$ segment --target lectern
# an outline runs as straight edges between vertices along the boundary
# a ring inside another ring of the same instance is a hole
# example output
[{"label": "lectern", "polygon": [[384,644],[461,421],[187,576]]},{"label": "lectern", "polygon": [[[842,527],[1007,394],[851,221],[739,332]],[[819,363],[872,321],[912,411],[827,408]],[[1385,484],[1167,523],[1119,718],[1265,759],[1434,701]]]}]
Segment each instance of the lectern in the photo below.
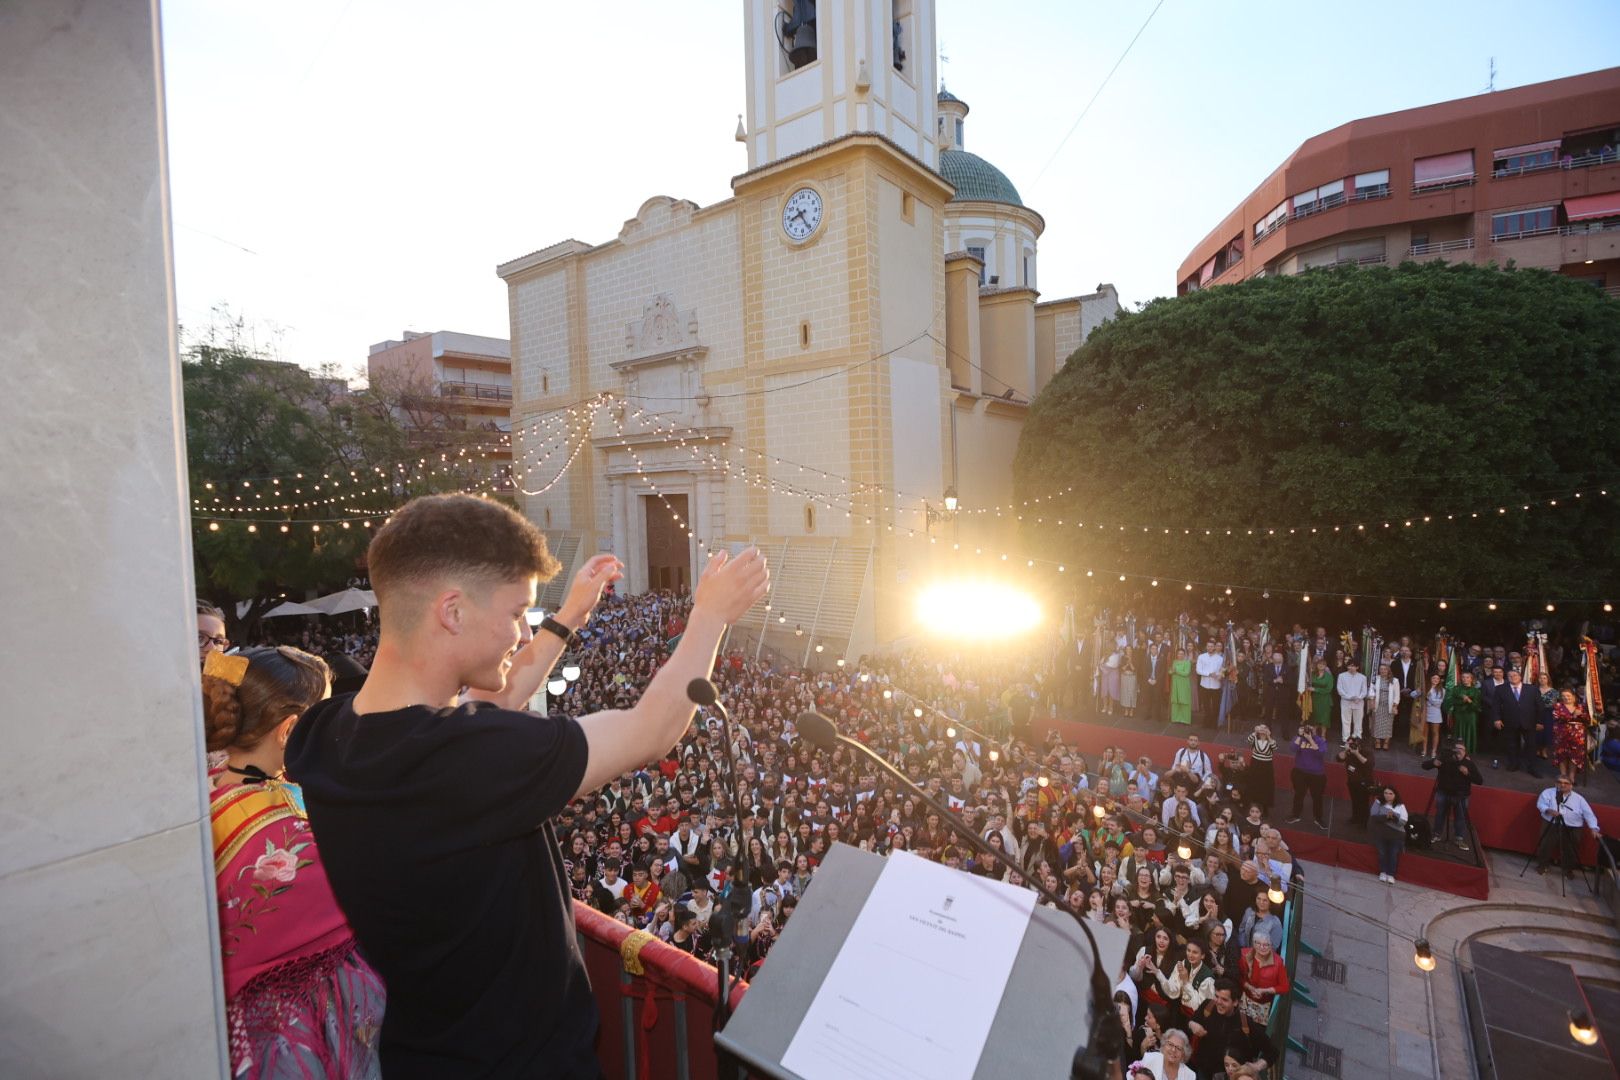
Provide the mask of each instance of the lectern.
[{"label": "lectern", "polygon": [[[1072,914],[1038,906],[1015,911],[1010,907],[994,916],[1017,921],[995,928],[996,948],[974,955],[969,963],[1006,980],[976,1062],[962,1058],[962,1075],[978,1080],[1009,1077],[1067,1079],[1076,1052],[1092,1030],[1091,970],[1099,958],[1112,986],[1121,975],[1128,934],[1096,922],[1092,926],[1102,956],[1096,958]],[[883,919],[919,921],[914,915],[890,903],[866,909],[889,859],[835,843],[726,1029],[715,1037],[717,1045],[746,1064],[755,1074],[782,1080],[807,1080],[783,1062],[859,919],[868,920],[854,936],[867,941],[884,934]],[[870,1058],[860,1052],[841,1059],[837,1075],[854,1080],[901,1080],[911,1074],[905,1051],[909,1039],[930,1039],[939,1021],[902,993],[880,1001],[861,1001],[860,1006],[896,1029],[896,1037]],[[951,894],[965,874],[928,863],[942,887],[917,898],[924,921],[950,910]],[[939,970],[938,981],[964,986],[981,976],[978,970]],[[868,956],[858,959],[869,964],[889,963],[890,957]],[[1003,947],[1012,951],[1010,973],[1005,956],[990,955]]]}]

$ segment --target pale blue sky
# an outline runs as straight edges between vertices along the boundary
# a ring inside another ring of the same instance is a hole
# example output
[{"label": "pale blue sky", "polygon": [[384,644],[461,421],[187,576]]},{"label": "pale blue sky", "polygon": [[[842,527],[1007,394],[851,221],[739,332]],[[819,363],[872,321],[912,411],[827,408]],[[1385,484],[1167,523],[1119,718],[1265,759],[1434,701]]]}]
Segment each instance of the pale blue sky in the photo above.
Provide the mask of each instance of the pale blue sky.
[{"label": "pale blue sky", "polygon": [[[163,10],[180,319],[195,325],[222,301],[248,319],[285,360],[361,366],[369,344],[409,328],[507,335],[507,299],[494,265],[566,237],[607,241],[649,195],[667,194],[707,204],[726,198],[745,153],[731,138],[743,103],[742,7],[728,0],[566,4],[551,0],[282,0],[166,0]],[[1049,299],[1113,282],[1129,304],[1174,292],[1176,266],[1194,244],[1306,137],[1352,119],[1482,92],[1495,56],[1498,90],[1620,64],[1620,2],[1364,2],[1356,5],[1168,0],[1054,161],[1060,141],[1155,3],[940,0],[938,19],[948,87],[971,105],[966,146],[1001,167],[1048,224],[1040,245],[1040,287]]]}]

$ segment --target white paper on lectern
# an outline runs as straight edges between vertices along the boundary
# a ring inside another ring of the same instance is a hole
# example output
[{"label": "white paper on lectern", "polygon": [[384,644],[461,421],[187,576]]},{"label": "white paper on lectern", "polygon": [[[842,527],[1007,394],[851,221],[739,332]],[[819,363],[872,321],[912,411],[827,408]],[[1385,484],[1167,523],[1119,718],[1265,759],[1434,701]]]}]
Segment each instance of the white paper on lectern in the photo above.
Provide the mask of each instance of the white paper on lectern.
[{"label": "white paper on lectern", "polygon": [[783,1065],[807,1080],[970,1080],[977,1067],[1034,908],[1033,892],[951,869],[901,851],[890,856],[781,1060]]}]

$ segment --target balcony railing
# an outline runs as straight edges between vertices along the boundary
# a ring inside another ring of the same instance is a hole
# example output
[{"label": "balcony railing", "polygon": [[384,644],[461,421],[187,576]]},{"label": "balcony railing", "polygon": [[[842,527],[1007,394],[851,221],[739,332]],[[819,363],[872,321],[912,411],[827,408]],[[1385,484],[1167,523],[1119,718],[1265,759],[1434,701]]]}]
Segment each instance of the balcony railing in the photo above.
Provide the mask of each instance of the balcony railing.
[{"label": "balcony railing", "polygon": [[1350,266],[1364,266],[1381,265],[1387,263],[1387,256],[1383,252],[1359,257],[1338,259],[1332,262],[1319,263],[1300,267],[1294,271],[1295,275],[1302,274],[1313,270],[1328,269],[1333,269]]},{"label": "balcony railing", "polygon": [[1491,238],[1492,243],[1519,240],[1558,234],[1561,230],[1555,226],[1517,231],[1493,234]]},{"label": "balcony railing", "polygon": [[1255,238],[1255,243],[1257,244],[1263,241],[1284,226],[1289,219],[1289,215],[1283,214],[1274,221],[1256,233]]},{"label": "balcony railing", "polygon": [[1560,235],[1567,236],[1585,235],[1595,233],[1620,230],[1620,218],[1615,219],[1597,220],[1564,225],[1559,228]]},{"label": "balcony railing", "polygon": [[1361,202],[1390,197],[1391,193],[1390,185],[1386,183],[1356,189],[1350,196],[1350,202]]},{"label": "balcony railing", "polygon": [[1437,182],[1416,182],[1412,184],[1411,195],[1417,196],[1474,185],[1477,177],[1473,174],[1466,176]]},{"label": "balcony railing", "polygon": [[511,389],[506,387],[460,382],[444,381],[439,384],[440,397],[457,398],[469,398],[478,400],[501,401],[510,402],[513,398]]},{"label": "balcony railing", "polygon": [[1294,207],[1289,215],[1291,220],[1297,220],[1329,210],[1345,204],[1347,200],[1345,194],[1341,192]]},{"label": "balcony railing", "polygon": [[1420,257],[1438,254],[1443,254],[1474,249],[1476,240],[1471,236],[1459,239],[1414,244],[1408,247],[1406,251],[1407,256],[1414,257]]}]

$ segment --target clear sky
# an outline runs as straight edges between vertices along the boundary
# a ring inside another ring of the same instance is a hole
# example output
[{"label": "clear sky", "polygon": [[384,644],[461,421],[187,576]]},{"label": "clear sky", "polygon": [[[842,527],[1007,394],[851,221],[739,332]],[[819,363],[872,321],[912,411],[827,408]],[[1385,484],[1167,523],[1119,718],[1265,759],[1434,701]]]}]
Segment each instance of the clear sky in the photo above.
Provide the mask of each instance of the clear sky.
[{"label": "clear sky", "polygon": [[[359,368],[370,344],[413,329],[508,335],[507,297],[494,265],[565,238],[608,241],[648,196],[665,193],[706,205],[726,198],[746,153],[732,138],[743,101],[742,5],[726,0],[606,4],[530,0],[164,0],[163,17],[179,314],[184,325],[206,324],[215,305],[229,305],[281,359]],[[1347,120],[1482,92],[1494,55],[1498,90],[1620,64],[1620,4],[1612,0],[1445,0],[1323,5],[1265,0],[1166,0],[1085,119],[1062,140],[1158,0],[1070,3],[1049,0],[939,0],[938,23],[947,86],[971,105],[965,144],[1004,170],[1048,224],[1039,249],[1042,294],[1051,299],[1114,283],[1127,304],[1173,293],[1179,260],[1304,139]]]}]

